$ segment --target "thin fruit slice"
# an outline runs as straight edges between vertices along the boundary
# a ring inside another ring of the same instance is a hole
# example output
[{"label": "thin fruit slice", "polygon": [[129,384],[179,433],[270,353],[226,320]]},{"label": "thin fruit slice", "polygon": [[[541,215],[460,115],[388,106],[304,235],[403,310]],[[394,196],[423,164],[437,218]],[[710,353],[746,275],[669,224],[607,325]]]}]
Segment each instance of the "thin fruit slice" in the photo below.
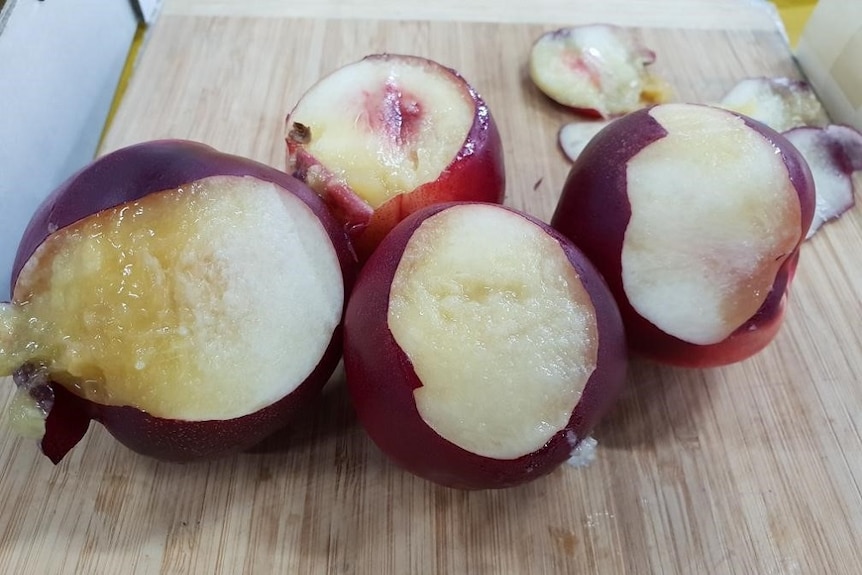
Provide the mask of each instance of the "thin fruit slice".
[{"label": "thin fruit slice", "polygon": [[554,101],[588,115],[607,118],[627,113],[652,104],[667,101],[671,90],[665,81],[647,72],[646,68],[655,61],[655,53],[640,44],[628,30],[613,25],[595,24],[564,28],[545,33],[535,42],[531,50],[529,64],[530,76],[538,88]]},{"label": "thin fruit slice", "polygon": [[559,144],[561,149],[569,160],[574,162],[578,157],[589,142],[603,129],[611,122],[609,121],[592,121],[590,122],[578,121],[565,124],[559,131],[558,136]]},{"label": "thin fruit slice", "polygon": [[781,77],[755,77],[741,80],[723,97],[719,105],[725,108],[747,116],[764,123],[780,133],[799,126],[821,126],[826,124],[826,115],[815,93],[807,82]]}]

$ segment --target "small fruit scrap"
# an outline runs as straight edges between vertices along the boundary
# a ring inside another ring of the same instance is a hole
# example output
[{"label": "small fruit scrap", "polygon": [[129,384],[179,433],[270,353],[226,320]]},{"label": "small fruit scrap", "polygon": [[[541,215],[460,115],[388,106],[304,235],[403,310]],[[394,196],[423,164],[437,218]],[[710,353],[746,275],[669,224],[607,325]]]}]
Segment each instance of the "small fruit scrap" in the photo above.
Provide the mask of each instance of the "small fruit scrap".
[{"label": "small fruit scrap", "polygon": [[559,130],[558,137],[558,141],[561,149],[567,158],[573,162],[577,159],[588,143],[603,129],[610,124],[612,120],[598,120],[594,121],[579,121],[567,123]]},{"label": "small fruit scrap", "polygon": [[798,149],[808,164],[814,180],[816,191],[816,203],[814,217],[805,239],[812,237],[819,228],[826,222],[837,218],[855,205],[855,193],[862,189],[862,134],[853,128],[841,125],[829,125],[825,127],[798,127],[785,132],[784,136]]},{"label": "small fruit scrap", "polygon": [[812,88],[807,82],[783,77],[753,77],[741,80],[727,92],[718,105],[749,117],[765,124],[779,132],[784,132],[793,128],[805,126],[826,126],[827,120],[825,112]]},{"label": "small fruit scrap", "polygon": [[655,61],[655,52],[641,45],[629,30],[604,23],[563,28],[545,33],[534,42],[529,59],[529,73],[536,86],[551,99],[587,116],[609,118],[621,115],[652,104],[668,101],[671,89],[664,80],[648,72],[646,67]]},{"label": "small fruit scrap", "polygon": [[855,205],[854,193],[862,184],[859,173],[862,169],[862,134],[851,127],[829,124],[827,115],[810,84],[804,81],[781,77],[753,77],[740,80],[722,99],[719,106],[745,115],[783,133],[800,152],[808,164],[815,183],[817,198],[812,224],[806,235],[806,239],[811,238],[825,222],[836,219]]}]

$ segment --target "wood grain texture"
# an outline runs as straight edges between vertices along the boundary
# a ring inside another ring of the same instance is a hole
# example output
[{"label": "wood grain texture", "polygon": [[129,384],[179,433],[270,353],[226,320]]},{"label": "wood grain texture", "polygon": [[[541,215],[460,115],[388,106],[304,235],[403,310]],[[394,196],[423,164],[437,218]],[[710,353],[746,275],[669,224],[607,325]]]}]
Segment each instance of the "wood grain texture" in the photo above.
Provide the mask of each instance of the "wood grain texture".
[{"label": "wood grain texture", "polygon": [[[497,492],[459,492],[436,487],[391,466],[357,426],[338,375],[313,411],[254,451],[211,463],[179,465],[149,461],[126,450],[97,425],[61,465],[53,467],[31,441],[0,435],[0,573],[400,574],[409,573],[783,574],[862,572],[862,457],[862,269],[857,262],[862,239],[862,212],[854,210],[805,245],[784,328],[770,348],[744,363],[713,370],[681,370],[634,361],[626,395],[596,433],[600,458],[587,469],[564,468],[528,486]],[[571,117],[547,102],[525,78],[525,61],[530,44],[548,25],[191,17],[166,14],[156,25],[103,150],[161,136],[188,138],[283,167],[283,119],[302,91],[322,74],[372,51],[412,52],[431,57],[460,70],[487,99],[504,136],[509,184],[507,203],[548,220],[569,167],[556,147],[556,130]],[[696,30],[647,27],[637,33],[660,54],[655,70],[670,80],[682,100],[713,101],[744,75],[797,75],[782,36],[775,30]],[[0,406],[9,403],[11,384],[0,390]]]},{"label": "wood grain texture", "polygon": [[500,2],[496,0],[438,0],[431,2],[395,0],[250,0],[239,2],[233,0],[166,0],[163,13],[170,15],[314,18],[352,18],[386,20],[430,20],[504,23],[552,23],[557,26],[601,22],[632,26],[725,30],[733,29],[774,31],[781,20],[773,4],[764,0],[631,0],[535,0],[528,2]]}]

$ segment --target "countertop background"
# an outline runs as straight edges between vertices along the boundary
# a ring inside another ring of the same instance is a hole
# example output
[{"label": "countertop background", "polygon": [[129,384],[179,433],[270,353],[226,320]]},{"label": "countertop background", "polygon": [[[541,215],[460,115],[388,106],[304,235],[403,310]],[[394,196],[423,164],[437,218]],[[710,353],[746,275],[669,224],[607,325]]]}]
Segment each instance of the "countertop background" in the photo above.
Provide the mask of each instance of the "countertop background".
[{"label": "countertop background", "polygon": [[[50,465],[33,442],[0,432],[0,573],[172,574],[298,573],[373,574],[433,573],[760,574],[862,574],[862,386],[862,269],[857,263],[862,239],[862,213],[855,208],[805,244],[781,333],[762,354],[735,365],[709,370],[673,369],[634,359],[625,396],[595,433],[600,445],[596,462],[584,469],[565,467],[529,485],[504,491],[468,493],[437,487],[400,471],[380,454],[356,423],[338,372],[314,409],[255,450],[212,462],[178,465],[152,461],[126,450],[97,424],[59,466]],[[556,147],[556,130],[572,116],[545,100],[524,77],[524,60],[532,41],[544,31],[563,24],[609,21],[627,25],[658,53],[655,71],[669,80],[680,100],[715,101],[740,78],[755,75],[800,75],[773,11],[750,0],[539,0],[519,5],[494,1],[296,0],[168,0],[143,42],[125,92],[100,148],[106,152],[137,141],[162,137],[191,138],[277,166],[284,165],[283,118],[290,106],[319,75],[372,51],[409,51],[442,60],[462,72],[486,98],[504,137],[508,184],[507,204],[549,219],[569,166]],[[5,412],[14,386],[7,379],[0,388],[0,408]]]}]

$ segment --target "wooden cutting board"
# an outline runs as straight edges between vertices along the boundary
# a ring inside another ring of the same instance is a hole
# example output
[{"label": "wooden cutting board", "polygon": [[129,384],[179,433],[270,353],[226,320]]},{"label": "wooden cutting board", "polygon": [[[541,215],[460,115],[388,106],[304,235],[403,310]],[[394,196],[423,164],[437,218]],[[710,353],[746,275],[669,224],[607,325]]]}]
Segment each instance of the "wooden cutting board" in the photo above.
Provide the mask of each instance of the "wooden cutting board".
[{"label": "wooden cutting board", "polygon": [[[159,463],[128,452],[97,425],[60,466],[52,466],[31,441],[0,435],[0,573],[76,573],[305,573],[700,574],[862,573],[862,437],[862,265],[862,213],[856,210],[826,227],[804,247],[783,330],[770,348],[746,362],[720,369],[683,371],[634,360],[627,393],[596,432],[599,459],[587,469],[563,468],[532,484],[504,491],[464,492],[443,489],[408,475],[387,462],[356,424],[345,394],[342,375],[336,376],[314,411],[254,451],[214,462],[183,465]],[[550,26],[535,25],[188,17],[165,14],[153,30],[127,94],[105,142],[104,151],[152,138],[185,137],[283,167],[283,117],[303,91],[322,74],[373,51],[410,52],[434,58],[461,71],[487,100],[504,136],[508,182],[507,204],[549,219],[569,166],[556,148],[556,131],[570,116],[544,99],[526,79],[525,64],[531,41]],[[659,53],[655,71],[672,82],[679,100],[715,101],[740,78],[755,75],[798,75],[778,30],[646,29],[636,31]],[[0,390],[0,406],[9,403],[11,384]]]}]

